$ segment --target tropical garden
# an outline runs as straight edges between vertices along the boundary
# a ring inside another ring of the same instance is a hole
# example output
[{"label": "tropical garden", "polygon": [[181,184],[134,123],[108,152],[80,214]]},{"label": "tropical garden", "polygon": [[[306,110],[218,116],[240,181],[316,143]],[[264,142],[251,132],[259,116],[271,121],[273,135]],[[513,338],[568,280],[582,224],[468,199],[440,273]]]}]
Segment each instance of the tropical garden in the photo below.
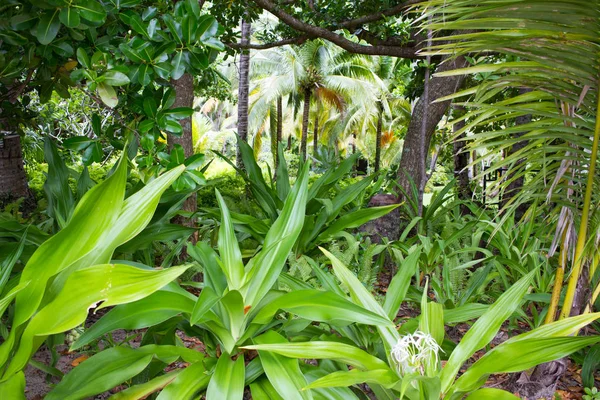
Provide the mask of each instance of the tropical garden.
[{"label": "tropical garden", "polygon": [[245,2],[229,0],[2,0],[0,22],[0,399],[396,399],[421,400],[600,399],[600,175],[597,170],[600,135],[600,2],[587,0],[250,0]]}]

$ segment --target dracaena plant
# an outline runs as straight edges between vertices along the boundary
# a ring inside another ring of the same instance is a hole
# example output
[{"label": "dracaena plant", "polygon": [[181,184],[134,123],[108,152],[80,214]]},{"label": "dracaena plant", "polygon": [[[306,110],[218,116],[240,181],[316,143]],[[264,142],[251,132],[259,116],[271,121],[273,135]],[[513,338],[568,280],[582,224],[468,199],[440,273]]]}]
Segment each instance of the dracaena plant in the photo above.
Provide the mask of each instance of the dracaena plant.
[{"label": "dracaena plant", "polygon": [[7,286],[7,291],[0,303],[1,314],[15,301],[10,333],[0,347],[0,392],[3,398],[23,399],[25,380],[23,372],[33,354],[48,336],[66,331],[80,325],[85,319],[89,310],[134,301],[149,295],[180,275],[187,267],[177,267],[161,271],[120,264],[109,264],[115,248],[133,238],[149,223],[162,194],[182,173],[185,167],[179,166],[164,174],[128,198],[124,200],[127,172],[127,158],[123,156],[113,174],[103,182],[90,190],[81,198],[70,219],[64,228],[41,244],[29,259],[19,277],[12,279]]},{"label": "dracaena plant", "polygon": [[441,304],[428,301],[426,289],[421,302],[421,314],[418,326],[414,331],[400,335],[392,323],[398,308],[390,308],[390,304],[398,305],[398,295],[391,289],[398,290],[401,282],[406,286],[406,280],[397,275],[391,283],[388,293],[393,293],[382,307],[364,287],[360,281],[337,258],[325,251],[331,261],[335,275],[349,291],[351,301],[386,319],[388,324],[378,326],[380,339],[387,353],[378,357],[357,347],[333,341],[311,341],[288,343],[256,344],[244,348],[258,351],[260,355],[270,353],[292,358],[333,360],[344,367],[306,385],[305,389],[337,387],[353,387],[358,391],[360,384],[366,383],[372,387],[379,398],[424,399],[458,399],[468,395],[470,399],[518,399],[513,394],[497,389],[480,389],[490,374],[523,371],[542,363],[560,358],[600,341],[600,336],[584,337],[569,336],[600,317],[600,313],[573,317],[549,324],[512,338],[488,352],[457,378],[460,367],[478,351],[485,347],[497,334],[503,322],[517,310],[532,281],[535,270],[518,281],[481,315],[449,355],[448,360],[442,368],[440,361],[440,347],[445,335],[444,320],[448,318]]},{"label": "dracaena plant", "polygon": [[[168,398],[187,399],[205,392],[208,398],[242,399],[245,386],[251,384],[253,392],[266,391],[285,398],[291,392],[297,397],[302,387],[308,383],[302,371],[311,367],[278,355],[264,354],[255,359],[240,346],[256,343],[287,343],[286,334],[290,330],[311,337],[311,322],[320,322],[344,326],[359,323],[367,325],[388,325],[388,329],[394,329],[389,321],[333,292],[305,288],[288,292],[278,290],[276,284],[290,252],[302,229],[307,198],[308,164],[304,167],[286,199],[280,214],[267,233],[261,249],[244,264],[231,216],[221,196],[216,192],[222,215],[217,252],[203,242],[189,248],[189,254],[203,266],[204,282],[200,296],[196,297],[173,284],[139,301],[115,307],[88,330],[71,347],[76,349],[115,329],[130,329],[149,328],[142,340],[140,349],[123,349],[139,361],[138,368],[124,368],[117,347],[98,353],[74,369],[53,391],[48,398],[53,399],[88,396],[118,385],[138,375],[148,366],[144,375],[148,382],[129,387],[116,397],[125,398],[140,398],[161,389],[158,399]],[[165,374],[162,367],[178,358],[161,356],[151,353],[163,345],[176,343],[175,329],[183,330],[190,336],[195,336],[205,344],[205,357],[200,352],[189,366]],[[317,393],[342,393],[352,399],[352,392],[347,389],[318,389]],[[106,377],[101,385],[90,377],[95,375],[97,369],[104,371]],[[276,318],[282,309],[300,318],[284,320]],[[314,379],[325,374],[323,370],[305,372]],[[69,391],[78,387],[78,396],[69,397]],[[151,365],[152,357],[161,362],[159,367]],[[302,398],[313,398],[309,390]]]},{"label": "dracaena plant", "polygon": [[[370,221],[383,216],[395,209],[398,205],[375,207],[363,207],[371,194],[377,191],[382,181],[374,182],[377,175],[370,175],[342,189],[337,183],[350,173],[359,155],[358,153],[343,161],[335,168],[329,169],[309,186],[305,212],[305,220],[302,231],[293,247],[295,254],[299,255],[311,252],[320,244],[325,243],[344,230],[356,228]],[[291,185],[282,145],[278,150],[280,161],[276,171],[276,178],[267,183],[260,167],[257,163],[252,149],[248,144],[238,139],[238,146],[241,152],[245,170],[238,169],[225,156],[220,156],[232,165],[244,178],[248,184],[255,201],[266,218],[264,220],[248,215],[231,213],[234,225],[239,231],[249,234],[262,244],[265,235],[272,223],[280,215],[283,202],[290,192]],[[213,215],[218,213],[214,210],[208,210]]]}]

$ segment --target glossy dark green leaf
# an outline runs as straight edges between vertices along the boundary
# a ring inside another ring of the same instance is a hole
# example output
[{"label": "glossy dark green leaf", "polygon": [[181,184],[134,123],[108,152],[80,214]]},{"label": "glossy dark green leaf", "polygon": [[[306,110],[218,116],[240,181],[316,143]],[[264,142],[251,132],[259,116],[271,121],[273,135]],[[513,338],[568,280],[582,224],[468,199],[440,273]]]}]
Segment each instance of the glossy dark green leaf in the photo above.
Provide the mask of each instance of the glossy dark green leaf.
[{"label": "glossy dark green leaf", "polygon": [[171,75],[173,70],[173,66],[168,62],[160,62],[162,63],[153,64],[153,68],[156,73],[160,78],[165,79],[169,79]]},{"label": "glossy dark green leaf", "polygon": [[60,11],[57,9],[52,11],[48,11],[43,14],[38,24],[36,32],[36,37],[40,43],[46,45],[52,42],[56,37],[58,33],[60,26],[60,22],[59,17]]},{"label": "glossy dark green leaf", "polygon": [[79,64],[85,68],[89,68],[91,67],[91,63],[86,51],[82,48],[81,47],[77,49],[76,53]]},{"label": "glossy dark green leaf", "polygon": [[178,107],[176,108],[172,108],[164,111],[166,115],[167,114],[177,119],[178,119],[186,118],[192,116],[193,112],[194,112],[193,108],[189,107]]},{"label": "glossy dark green leaf", "polygon": [[81,17],[89,21],[94,22],[103,22],[107,15],[102,4],[95,0],[77,0],[72,6],[78,10]]},{"label": "glossy dark green leaf", "polygon": [[102,76],[104,78],[104,82],[109,85],[114,86],[118,86],[125,85],[130,83],[129,77],[123,73],[119,71],[114,70],[110,70],[105,72]]},{"label": "glossy dark green leaf", "polygon": [[61,10],[59,16],[61,22],[66,26],[70,28],[76,28],[80,23],[80,17],[78,11],[73,7],[66,7]]},{"label": "glossy dark green leaf", "polygon": [[133,49],[129,46],[125,44],[120,44],[119,48],[127,58],[131,61],[136,63],[140,63],[144,61],[143,57],[135,50]]},{"label": "glossy dark green leaf", "polygon": [[149,117],[151,118],[155,118],[157,114],[158,109],[158,105],[157,105],[155,100],[151,97],[146,97],[143,102],[144,113]]},{"label": "glossy dark green leaf", "polygon": [[172,68],[173,66],[172,75],[172,79],[177,80],[181,78],[185,72],[185,66],[183,63],[183,51],[179,50],[174,56],[171,62]]},{"label": "glossy dark green leaf", "polygon": [[63,145],[64,147],[72,150],[79,151],[86,149],[90,144],[94,142],[94,140],[89,138],[86,136],[74,136],[76,137],[71,137],[63,141]]},{"label": "glossy dark green leaf", "polygon": [[37,15],[27,14],[20,14],[11,18],[10,22],[11,26],[14,30],[23,30],[32,28],[35,24],[38,19]]}]

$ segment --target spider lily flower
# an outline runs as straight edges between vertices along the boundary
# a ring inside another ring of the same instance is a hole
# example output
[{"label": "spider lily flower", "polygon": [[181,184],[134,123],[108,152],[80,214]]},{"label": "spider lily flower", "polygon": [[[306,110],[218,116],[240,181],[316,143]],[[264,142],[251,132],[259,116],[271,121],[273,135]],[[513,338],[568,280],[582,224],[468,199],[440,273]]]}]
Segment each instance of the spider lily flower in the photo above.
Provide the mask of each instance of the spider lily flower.
[{"label": "spider lily flower", "polygon": [[409,334],[402,336],[398,342],[393,347],[391,351],[391,358],[395,363],[399,373],[403,376],[409,374],[417,374],[430,376],[436,372],[439,360],[438,355],[441,348],[432,336],[426,333],[417,330],[414,334]]}]

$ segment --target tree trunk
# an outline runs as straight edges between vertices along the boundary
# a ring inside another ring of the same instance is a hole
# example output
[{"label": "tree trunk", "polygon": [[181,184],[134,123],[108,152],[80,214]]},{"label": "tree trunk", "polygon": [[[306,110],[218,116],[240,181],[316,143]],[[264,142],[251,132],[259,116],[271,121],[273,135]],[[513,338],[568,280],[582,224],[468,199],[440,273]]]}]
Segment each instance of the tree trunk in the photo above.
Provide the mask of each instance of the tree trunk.
[{"label": "tree trunk", "polygon": [[[171,82],[176,94],[176,98],[172,108],[185,107],[193,107],[194,97],[194,83],[193,76],[186,72],[180,79]],[[168,149],[171,151],[176,144],[182,146],[186,158],[192,156],[194,153],[192,135],[192,116],[179,120],[183,130],[180,137],[168,133]],[[194,191],[184,202],[182,210],[188,212],[195,212],[197,209],[197,196]],[[193,221],[180,217],[176,217],[173,222],[183,225],[194,226]]]},{"label": "tree trunk", "polygon": [[20,197],[25,197],[29,196],[29,191],[27,179],[24,168],[23,157],[20,140],[20,136],[16,135],[9,135],[2,137],[0,134],[0,201],[5,201],[10,202]]},{"label": "tree trunk", "polygon": [[278,96],[276,104],[277,119],[276,136],[276,142],[277,146],[276,151],[275,168],[276,170],[280,162],[279,157],[279,145],[282,140],[282,123],[283,113],[282,96]]},{"label": "tree trunk", "polygon": [[304,91],[304,97],[303,120],[302,130],[301,145],[301,160],[305,161],[307,153],[307,135],[309,119],[311,89],[307,87]]},{"label": "tree trunk", "polygon": [[[465,79],[463,75],[444,77],[433,77],[429,82],[430,101],[426,102],[422,96],[416,103],[404,142],[398,174],[398,184],[407,193],[411,193],[410,179],[412,179],[418,189],[424,187],[426,178],[425,163],[422,158],[427,156],[432,137],[439,122],[445,114],[451,101],[433,103],[438,98],[454,94],[460,87]],[[435,72],[442,72],[465,67],[468,63],[463,57],[459,57],[454,60],[443,62]],[[418,206],[422,208],[422,193],[419,189]],[[425,117],[426,124],[422,126]]]},{"label": "tree trunk", "polygon": [[[522,190],[524,183],[524,175],[522,175],[517,178],[509,182],[502,196],[501,207],[506,206],[512,198]],[[523,140],[513,144],[508,152],[507,156],[509,157],[527,146],[528,142],[529,141]],[[523,125],[531,122],[532,118],[531,114],[528,114],[517,117],[515,121],[515,126]],[[520,220],[527,210],[527,204],[519,204],[515,211],[515,219]],[[514,168],[518,168],[526,161],[525,158],[520,158],[515,163]],[[525,94],[531,91],[531,89],[525,88],[520,88],[519,94]],[[527,132],[520,132],[515,134],[515,137],[520,138]],[[509,180],[513,179],[513,174],[507,174],[506,179]]]},{"label": "tree trunk", "polygon": [[353,132],[352,135],[352,154],[355,154],[356,152],[356,143],[357,137],[356,132]]},{"label": "tree trunk", "polygon": [[319,123],[319,119],[318,115],[316,115],[314,120],[314,124],[313,143],[313,155],[316,157],[318,153],[318,141]]},{"label": "tree trunk", "polygon": [[[240,56],[239,73],[238,102],[238,121],[237,125],[238,129],[238,134],[241,140],[247,143],[248,135],[248,109],[249,87],[249,79],[250,57],[249,50],[243,50]],[[245,20],[242,20],[241,27],[241,46],[247,45],[250,43],[251,31],[251,23]],[[240,150],[238,147],[237,154],[236,164],[239,168],[243,168],[243,164]]]},{"label": "tree trunk", "polygon": [[[473,194],[470,187],[468,174],[469,152],[465,151],[466,143],[463,139],[466,137],[466,133],[464,132],[454,138],[453,143],[454,174],[457,184],[457,199],[466,201],[471,200]],[[462,120],[454,124],[454,132],[457,132],[464,128],[466,121]],[[461,212],[464,216],[469,213],[469,209],[464,203],[461,207]],[[464,113],[464,107],[460,106],[456,106],[454,110],[458,110],[461,117]]]},{"label": "tree trunk", "polygon": [[378,117],[376,131],[376,142],[375,161],[374,172],[378,172],[380,168],[381,156],[381,151],[382,131],[382,127],[383,111],[381,103],[380,106],[379,113]]}]

